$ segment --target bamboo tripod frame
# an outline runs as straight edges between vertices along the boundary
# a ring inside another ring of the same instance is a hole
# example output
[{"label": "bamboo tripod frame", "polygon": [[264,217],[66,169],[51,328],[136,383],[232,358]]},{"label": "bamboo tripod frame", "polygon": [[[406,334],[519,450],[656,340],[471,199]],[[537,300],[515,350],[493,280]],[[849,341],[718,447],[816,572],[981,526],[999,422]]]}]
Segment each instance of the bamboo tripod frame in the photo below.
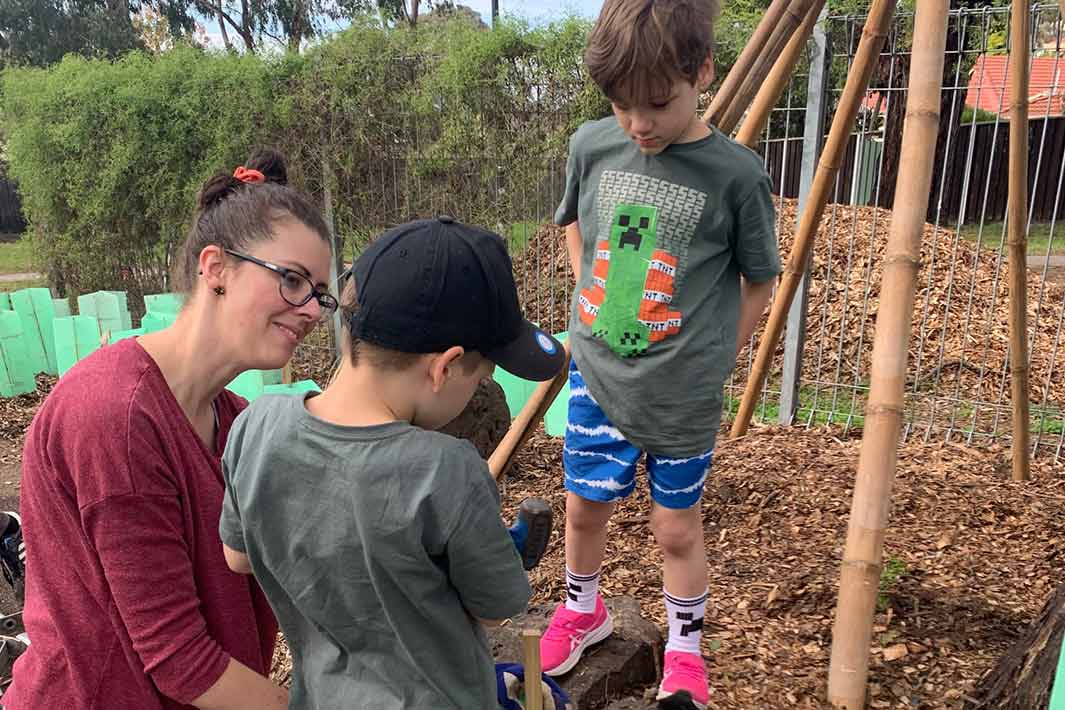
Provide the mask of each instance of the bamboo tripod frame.
[{"label": "bamboo tripod frame", "polygon": [[801,217],[794,244],[773,302],[766,329],[760,340],[758,352],[730,434],[732,439],[745,435],[757,401],[760,395],[789,311],[813,248],[814,238],[843,158],[849,136],[883,44],[896,4],[896,0],[874,0],[850,71]]},{"label": "bamboo tripod frame", "polygon": [[1030,11],[1029,0],[1014,0],[1011,8],[1008,71],[1010,80],[1009,170],[1007,215],[1009,268],[1009,319],[1012,420],[1012,472],[1014,481],[1024,481],[1030,478],[1029,455],[1029,375],[1026,319],[1027,305],[1028,133],[1029,61],[1030,49],[1029,45]]},{"label": "bamboo tripod frame", "polygon": [[873,619],[881,572],[884,531],[887,525],[897,461],[897,449],[903,418],[907,363],[924,221],[928,205],[937,135],[949,5],[947,0],[917,0],[913,51],[896,196],[884,261],[881,292],[872,357],[870,393],[841,573],[840,590],[834,627],[827,696],[834,707],[852,710],[864,709]]},{"label": "bamboo tripod frame", "polygon": [[748,113],[735,139],[753,150],[760,140],[761,135],[772,112],[784,90],[788,85],[800,57],[805,49],[826,0],[815,0],[808,10],[805,18],[775,62],[769,75],[758,91]]},{"label": "bamboo tripod frame", "polygon": [[824,0],[774,0],[709,105],[702,119],[726,134],[730,135],[769,74],[783,49],[804,19],[810,6]]}]

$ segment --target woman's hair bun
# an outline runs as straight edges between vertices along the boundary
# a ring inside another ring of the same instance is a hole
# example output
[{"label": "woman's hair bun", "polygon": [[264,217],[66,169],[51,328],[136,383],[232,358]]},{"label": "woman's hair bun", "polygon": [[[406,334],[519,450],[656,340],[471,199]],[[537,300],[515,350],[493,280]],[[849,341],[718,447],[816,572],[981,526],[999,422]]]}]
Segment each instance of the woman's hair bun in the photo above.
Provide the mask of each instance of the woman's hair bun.
[{"label": "woman's hair bun", "polygon": [[288,181],[287,170],[284,158],[279,152],[271,148],[260,147],[252,151],[245,164],[245,168],[257,170],[263,174],[267,182],[283,185],[287,185]]},{"label": "woman's hair bun", "polygon": [[241,187],[245,183],[226,173],[217,173],[206,181],[202,186],[199,193],[198,204],[200,210],[204,211],[218,204]]}]

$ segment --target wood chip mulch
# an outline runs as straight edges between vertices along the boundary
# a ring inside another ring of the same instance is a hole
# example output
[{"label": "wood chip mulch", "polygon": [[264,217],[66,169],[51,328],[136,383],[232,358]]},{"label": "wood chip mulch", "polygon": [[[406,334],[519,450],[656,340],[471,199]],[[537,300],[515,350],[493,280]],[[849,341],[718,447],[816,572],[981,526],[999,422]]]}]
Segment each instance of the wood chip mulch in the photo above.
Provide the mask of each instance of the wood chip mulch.
[{"label": "wood chip mulch", "polygon": [[[1065,477],[1048,462],[1035,462],[1030,483],[1012,483],[1007,450],[949,444],[912,442],[901,445],[892,511],[886,535],[880,611],[876,614],[870,676],[872,708],[959,708],[976,681],[1032,620],[1061,578],[1065,532]],[[861,441],[831,429],[799,430],[760,426],[738,441],[720,441],[704,501],[704,522],[710,589],[703,648],[711,676],[713,708],[823,708],[841,558]],[[602,586],[607,595],[630,594],[638,599],[644,614],[664,627],[659,554],[648,525],[649,503],[643,478],[635,496],[620,504],[612,520]],[[535,435],[502,489],[507,521],[524,496],[544,496],[556,510],[556,529],[549,555],[531,575],[537,603],[563,599],[563,495],[560,440]]]},{"label": "wood chip mulch", "polygon": [[[997,243],[998,235],[985,235],[983,248],[958,237],[953,229],[925,224],[909,358],[911,398],[944,397],[985,402],[1010,401],[1008,376],[1008,268],[996,250],[987,248],[989,242]],[[815,240],[808,314],[804,380],[867,386],[881,281],[883,256],[891,224],[891,211],[880,208],[828,204]],[[527,316],[556,331],[567,328],[572,279],[562,229],[545,224],[536,231],[521,254],[514,257],[514,269]],[[1028,282],[1028,311],[1031,401],[1058,409],[1065,407],[1065,344],[1060,343],[1065,286],[1030,272]],[[777,200],[780,253],[785,264],[794,243],[797,201],[791,199]],[[780,372],[784,345],[780,345],[770,373]],[[739,366],[732,384],[743,387],[746,368]]]}]

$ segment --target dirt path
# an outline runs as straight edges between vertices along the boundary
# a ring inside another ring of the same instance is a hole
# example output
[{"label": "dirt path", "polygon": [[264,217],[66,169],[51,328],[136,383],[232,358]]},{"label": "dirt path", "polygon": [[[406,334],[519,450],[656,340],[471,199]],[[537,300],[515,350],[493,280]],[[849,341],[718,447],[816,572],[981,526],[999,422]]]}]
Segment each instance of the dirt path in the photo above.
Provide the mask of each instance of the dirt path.
[{"label": "dirt path", "polygon": [[37,280],[43,278],[43,275],[35,272],[22,272],[20,273],[12,273],[0,274],[0,283],[11,283]]}]

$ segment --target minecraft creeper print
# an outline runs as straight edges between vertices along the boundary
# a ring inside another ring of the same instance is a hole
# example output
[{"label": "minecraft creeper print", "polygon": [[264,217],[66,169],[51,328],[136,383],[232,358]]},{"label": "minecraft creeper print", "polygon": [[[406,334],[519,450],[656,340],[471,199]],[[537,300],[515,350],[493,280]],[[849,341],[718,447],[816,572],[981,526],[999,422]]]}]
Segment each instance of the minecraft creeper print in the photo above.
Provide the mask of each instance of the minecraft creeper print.
[{"label": "minecraft creeper print", "polygon": [[608,235],[597,243],[591,285],[581,290],[578,299],[578,314],[582,323],[590,327],[594,337],[600,338],[620,357],[633,357],[643,354],[651,345],[679,332],[683,321],[682,313],[670,309],[677,281],[682,277],[688,249],[707,196],[694,190],[646,176],[616,171],[605,171],[600,181],[598,195],[599,233]]}]

